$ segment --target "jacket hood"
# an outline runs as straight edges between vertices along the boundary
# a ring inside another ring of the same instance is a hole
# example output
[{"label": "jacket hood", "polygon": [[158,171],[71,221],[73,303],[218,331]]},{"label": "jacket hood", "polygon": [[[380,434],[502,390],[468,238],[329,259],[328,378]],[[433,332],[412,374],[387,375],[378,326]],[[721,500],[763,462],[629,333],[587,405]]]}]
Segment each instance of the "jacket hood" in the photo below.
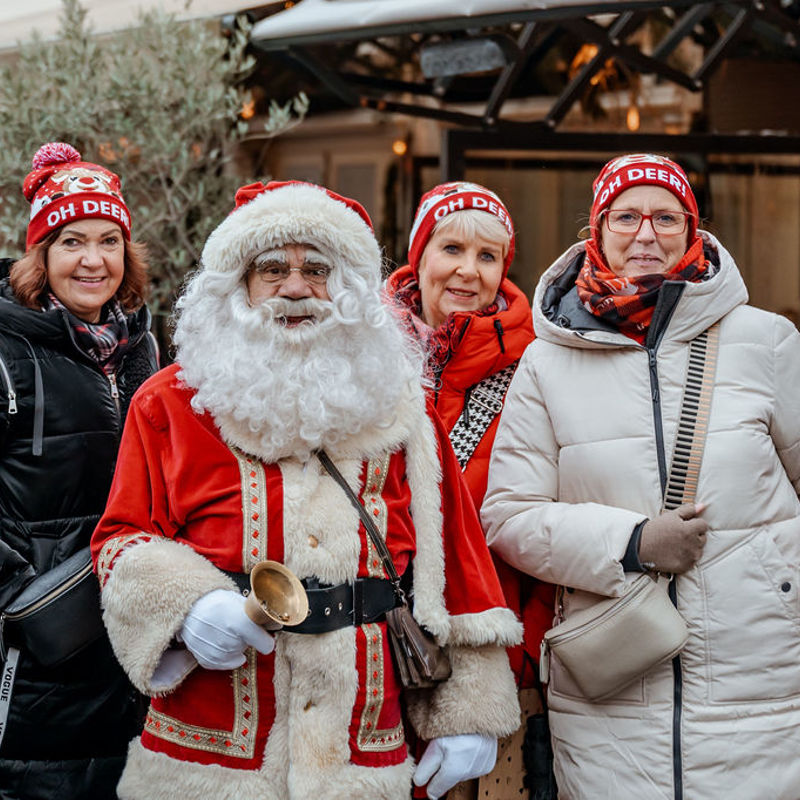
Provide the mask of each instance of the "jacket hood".
[{"label": "jacket hood", "polygon": [[[585,252],[584,243],[580,242],[573,245],[558,258],[542,276],[536,288],[533,303],[533,322],[538,338],[558,344],[583,348],[606,348],[610,345],[639,346],[636,342],[602,319],[595,316],[585,309],[578,299],[575,281],[583,262]],[[677,341],[689,341],[727,314],[734,308],[747,302],[748,293],[738,268],[732,256],[713,235],[705,231],[699,231],[704,243],[705,252],[715,267],[715,273],[700,283],[665,281],[663,286],[679,286],[680,295],[666,327],[665,338]]]}]

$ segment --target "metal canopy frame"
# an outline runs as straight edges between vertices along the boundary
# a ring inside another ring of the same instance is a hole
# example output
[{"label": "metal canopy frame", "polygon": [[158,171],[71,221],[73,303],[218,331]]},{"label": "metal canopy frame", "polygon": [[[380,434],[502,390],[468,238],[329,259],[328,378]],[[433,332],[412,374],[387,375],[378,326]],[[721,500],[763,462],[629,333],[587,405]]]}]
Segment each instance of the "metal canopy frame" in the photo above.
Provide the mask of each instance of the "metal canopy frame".
[{"label": "metal canopy frame", "polygon": [[[727,0],[723,2],[690,3],[680,2],[633,2],[576,4],[540,3],[538,9],[477,16],[466,16],[337,31],[309,31],[279,39],[252,39],[258,49],[283,52],[348,106],[438,120],[453,127],[445,129],[441,171],[444,178],[462,177],[468,149],[617,151],[656,149],[670,152],[721,153],[800,153],[800,137],[775,134],[744,135],[688,134],[589,134],[562,132],[557,128],[609,58],[633,75],[648,74],[699,93],[734,45],[743,35],[768,44],[774,54],[789,61],[800,61],[800,25],[797,20],[797,4],[791,0]],[[400,37],[406,53],[432,40],[470,37],[500,30],[515,33],[510,61],[494,76],[487,92],[485,78],[481,113],[471,113],[451,106],[458,102],[450,96],[451,78],[400,80],[360,67],[348,69],[347,54],[340,63],[328,63],[332,45],[372,41],[388,59],[393,51],[383,37]],[[521,122],[503,117],[503,107],[513,94],[526,94],[519,78],[543,60],[565,35],[595,46],[597,50],[553,99],[543,120]],[[705,49],[701,65],[693,72],[685,72],[669,58],[687,37],[699,37]],[[645,53],[631,37],[657,12],[662,25],[670,19],[672,25],[650,53]],[[324,56],[318,51],[328,45]]]}]

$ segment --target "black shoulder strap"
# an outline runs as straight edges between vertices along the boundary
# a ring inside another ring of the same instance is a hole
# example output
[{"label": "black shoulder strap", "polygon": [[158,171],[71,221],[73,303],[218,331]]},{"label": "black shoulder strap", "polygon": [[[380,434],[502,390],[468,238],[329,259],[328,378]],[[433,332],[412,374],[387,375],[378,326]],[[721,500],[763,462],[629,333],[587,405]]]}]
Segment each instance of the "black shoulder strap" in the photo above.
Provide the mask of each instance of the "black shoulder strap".
[{"label": "black shoulder strap", "polygon": [[664,509],[668,510],[676,508],[685,503],[694,501],[696,493],[710,415],[711,401],[714,386],[719,338],[719,323],[716,323],[692,340],[689,345],[688,366],[674,449],[664,499]]}]

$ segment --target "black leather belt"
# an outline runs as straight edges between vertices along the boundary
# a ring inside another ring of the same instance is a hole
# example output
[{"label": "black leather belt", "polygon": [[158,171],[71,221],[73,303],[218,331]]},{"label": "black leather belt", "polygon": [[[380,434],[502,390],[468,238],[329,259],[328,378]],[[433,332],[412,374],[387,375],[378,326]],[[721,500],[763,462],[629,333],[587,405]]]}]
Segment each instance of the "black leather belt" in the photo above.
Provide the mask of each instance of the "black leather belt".
[{"label": "black leather belt", "polygon": [[[349,626],[359,626],[366,623],[381,621],[385,618],[385,613],[400,604],[390,580],[378,578],[357,578],[354,583],[344,583],[336,585],[321,584],[316,578],[306,578],[301,581],[305,587],[309,602],[309,613],[305,621],[296,626],[284,626],[283,630],[290,633],[315,634],[328,632]],[[235,582],[241,591],[245,592],[250,589],[249,575],[245,573],[226,572]]]}]

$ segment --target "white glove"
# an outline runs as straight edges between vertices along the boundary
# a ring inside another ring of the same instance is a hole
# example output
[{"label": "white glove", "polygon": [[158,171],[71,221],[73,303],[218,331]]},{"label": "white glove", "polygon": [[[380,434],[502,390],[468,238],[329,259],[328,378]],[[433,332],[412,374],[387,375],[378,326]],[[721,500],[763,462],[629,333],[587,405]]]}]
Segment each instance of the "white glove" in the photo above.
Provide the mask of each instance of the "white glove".
[{"label": "white glove", "polygon": [[478,734],[462,734],[437,738],[429,743],[416,768],[413,778],[415,785],[421,786],[427,783],[427,795],[430,800],[436,800],[458,783],[488,774],[494,767],[497,757],[497,742],[496,738]]},{"label": "white glove", "polygon": [[230,670],[243,665],[246,660],[245,651],[250,645],[264,655],[271,653],[274,648],[274,637],[248,617],[244,609],[245,596],[231,590],[217,589],[202,596],[192,606],[179,633],[179,637],[201,666],[207,669]]}]

